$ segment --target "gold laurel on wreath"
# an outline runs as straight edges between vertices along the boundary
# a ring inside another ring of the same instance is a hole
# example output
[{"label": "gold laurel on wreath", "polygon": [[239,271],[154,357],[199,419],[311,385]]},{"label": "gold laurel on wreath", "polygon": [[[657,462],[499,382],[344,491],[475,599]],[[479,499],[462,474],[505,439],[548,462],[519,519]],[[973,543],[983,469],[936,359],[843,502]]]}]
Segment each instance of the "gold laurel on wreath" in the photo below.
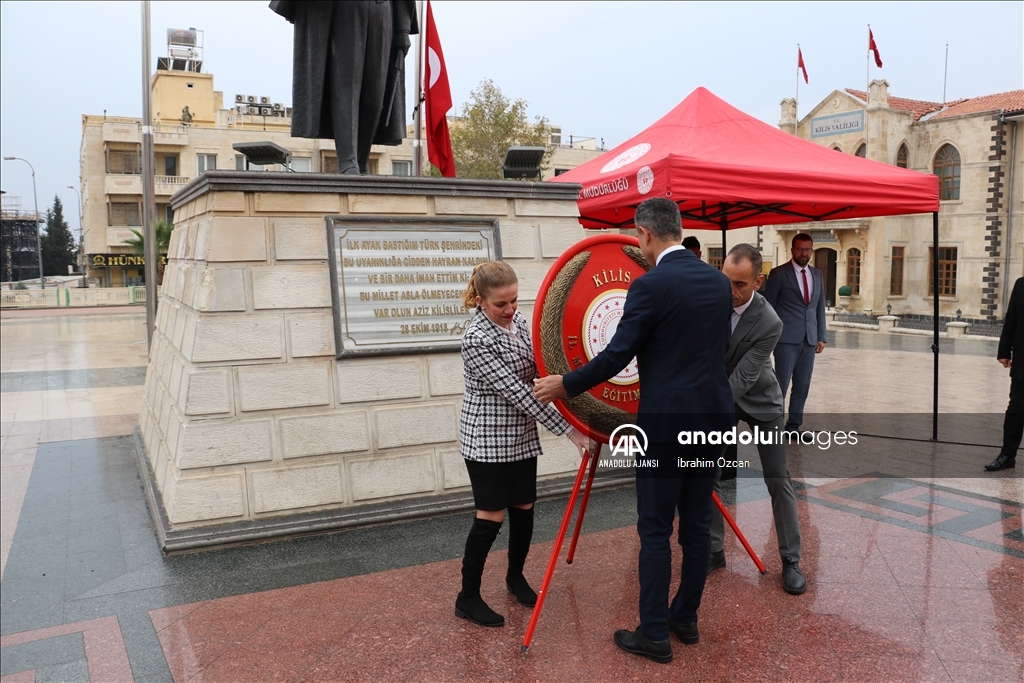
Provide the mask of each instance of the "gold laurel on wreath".
[{"label": "gold laurel on wreath", "polygon": [[[563,323],[565,307],[573,286],[591,256],[591,252],[582,252],[569,260],[557,274],[547,292],[541,314],[540,332],[541,336],[541,351],[544,364],[549,374],[564,375],[572,370],[563,349]],[[635,415],[603,403],[585,391],[574,398],[563,398],[563,402],[577,418],[590,427],[605,434],[610,434],[620,425],[635,422]],[[635,261],[648,268],[637,247],[623,246],[624,252]],[[638,253],[633,255],[628,249],[632,249]]]},{"label": "gold laurel on wreath", "polygon": [[645,260],[641,251],[638,247],[630,245],[623,245],[622,250],[628,257],[640,266],[646,271],[650,270],[650,266]]}]

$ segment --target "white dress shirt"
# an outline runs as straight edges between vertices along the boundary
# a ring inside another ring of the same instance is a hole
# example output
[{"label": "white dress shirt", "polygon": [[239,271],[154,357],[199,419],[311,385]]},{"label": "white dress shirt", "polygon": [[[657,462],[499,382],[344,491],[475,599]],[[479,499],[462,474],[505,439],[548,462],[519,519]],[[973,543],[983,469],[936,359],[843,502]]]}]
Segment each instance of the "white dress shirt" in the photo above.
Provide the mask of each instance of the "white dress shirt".
[{"label": "white dress shirt", "polygon": [[801,267],[795,260],[791,261],[791,262],[796,273],[798,286],[800,287],[801,298],[804,294],[803,287],[803,279],[802,272],[806,271],[807,283],[807,299],[810,300],[813,296],[813,276],[809,271],[809,266],[805,266]]},{"label": "white dress shirt", "polygon": [[667,248],[659,254],[656,260],[656,267],[665,255],[671,252],[686,249],[680,244],[678,245],[674,245]]},{"label": "white dress shirt", "polygon": [[745,303],[739,307],[734,307],[731,319],[731,332],[735,332],[738,323],[742,315],[752,303],[753,297]]}]

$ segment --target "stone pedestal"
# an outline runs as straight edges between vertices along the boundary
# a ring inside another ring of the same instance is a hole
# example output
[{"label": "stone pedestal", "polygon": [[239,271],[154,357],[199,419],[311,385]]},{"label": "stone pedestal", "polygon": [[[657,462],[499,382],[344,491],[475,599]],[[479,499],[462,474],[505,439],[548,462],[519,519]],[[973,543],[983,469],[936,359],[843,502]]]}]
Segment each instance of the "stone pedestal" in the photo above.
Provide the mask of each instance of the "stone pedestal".
[{"label": "stone pedestal", "polygon": [[877,317],[879,331],[889,333],[898,325],[899,318],[897,316],[887,315]]},{"label": "stone pedestal", "polygon": [[960,337],[966,334],[969,323],[955,321],[946,323],[948,337],[953,338]]},{"label": "stone pedestal", "polygon": [[[502,256],[519,273],[521,308],[529,318],[539,285],[553,260],[568,246],[583,238],[576,202],[578,186],[566,184],[250,172],[211,171],[191,182],[172,199],[175,218],[137,434],[165,549],[178,550],[435,512],[469,503],[468,477],[458,450],[458,418],[463,389],[461,356],[457,352],[336,359],[326,216],[479,218],[498,223]],[[541,430],[545,454],[539,461],[539,475],[548,478],[575,472],[580,458],[572,444]]]}]

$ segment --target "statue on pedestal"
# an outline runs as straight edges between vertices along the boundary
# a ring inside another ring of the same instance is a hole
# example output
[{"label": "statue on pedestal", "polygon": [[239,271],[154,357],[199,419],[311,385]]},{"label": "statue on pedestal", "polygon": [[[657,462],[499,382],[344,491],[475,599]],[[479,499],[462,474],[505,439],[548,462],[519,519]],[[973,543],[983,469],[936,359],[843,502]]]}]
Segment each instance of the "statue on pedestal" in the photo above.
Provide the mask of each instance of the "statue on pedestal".
[{"label": "statue on pedestal", "polygon": [[292,137],[335,139],[339,174],[366,174],[371,144],[399,145],[406,134],[405,89],[405,57],[411,45],[409,35],[419,33],[415,2],[411,0],[274,0],[269,7],[294,25],[292,128]]}]

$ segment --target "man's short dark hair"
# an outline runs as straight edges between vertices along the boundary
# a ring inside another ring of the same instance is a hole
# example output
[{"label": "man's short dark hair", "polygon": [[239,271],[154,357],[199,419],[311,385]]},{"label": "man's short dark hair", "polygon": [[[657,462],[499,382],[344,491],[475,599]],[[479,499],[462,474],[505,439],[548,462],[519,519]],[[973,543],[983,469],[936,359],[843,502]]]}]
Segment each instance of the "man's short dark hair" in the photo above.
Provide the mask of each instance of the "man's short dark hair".
[{"label": "man's short dark hair", "polygon": [[795,246],[795,243],[799,241],[804,242],[813,242],[813,238],[807,233],[801,232],[794,236],[792,241],[791,246]]},{"label": "man's short dark hair", "polygon": [[761,253],[752,245],[745,243],[741,243],[731,247],[726,258],[734,263],[738,264],[745,260],[751,264],[754,278],[762,274],[763,261]]},{"label": "man's short dark hair", "polygon": [[650,231],[655,238],[661,241],[671,240],[678,242],[681,238],[681,218],[678,206],[672,201],[666,198],[652,198],[641,203],[637,209],[634,218],[635,224]]},{"label": "man's short dark hair", "polygon": [[701,247],[699,240],[694,236],[689,236],[684,238],[682,242],[682,247],[692,250],[699,250]]}]

